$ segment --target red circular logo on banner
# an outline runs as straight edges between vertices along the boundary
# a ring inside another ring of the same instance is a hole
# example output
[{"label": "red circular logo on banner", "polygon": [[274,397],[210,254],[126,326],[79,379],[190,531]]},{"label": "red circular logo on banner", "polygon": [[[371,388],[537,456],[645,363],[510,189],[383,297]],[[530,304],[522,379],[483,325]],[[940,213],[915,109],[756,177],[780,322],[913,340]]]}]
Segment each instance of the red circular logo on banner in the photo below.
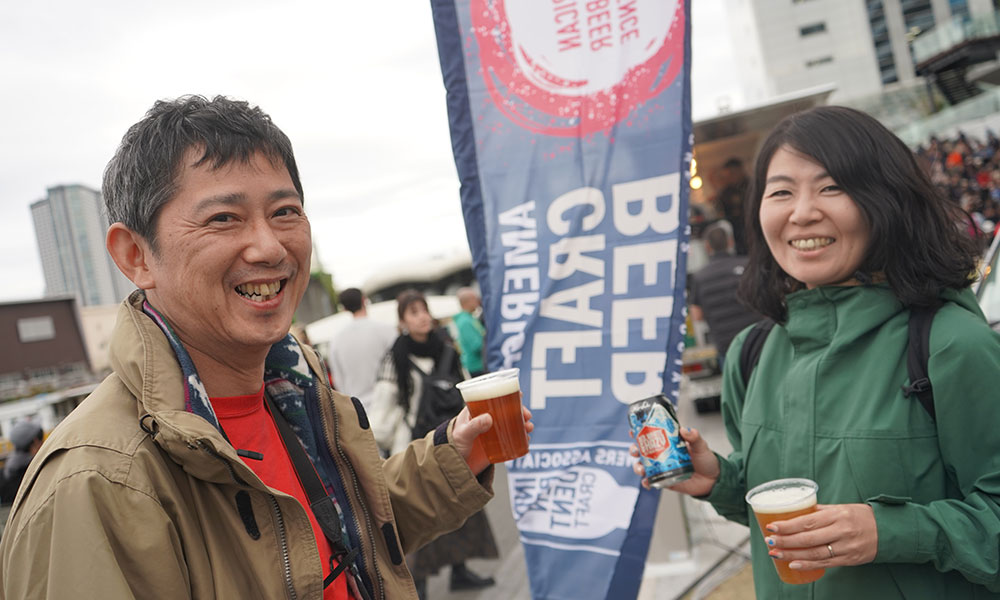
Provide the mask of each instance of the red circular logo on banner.
[{"label": "red circular logo on banner", "polygon": [[471,13],[474,37],[478,42],[482,76],[493,103],[517,124],[533,132],[552,136],[579,137],[610,129],[642,103],[660,94],[671,84],[684,64],[685,13],[683,0],[472,0]]}]

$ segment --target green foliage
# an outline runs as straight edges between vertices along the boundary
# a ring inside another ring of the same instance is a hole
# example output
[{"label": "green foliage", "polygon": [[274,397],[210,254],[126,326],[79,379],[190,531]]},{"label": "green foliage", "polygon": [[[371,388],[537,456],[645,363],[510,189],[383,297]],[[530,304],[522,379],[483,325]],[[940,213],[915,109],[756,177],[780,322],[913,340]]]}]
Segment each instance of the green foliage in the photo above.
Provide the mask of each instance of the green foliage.
[{"label": "green foliage", "polygon": [[311,277],[322,284],[329,296],[334,313],[338,312],[339,308],[338,297],[336,290],[334,286],[332,276],[328,273],[320,271],[311,273]]}]

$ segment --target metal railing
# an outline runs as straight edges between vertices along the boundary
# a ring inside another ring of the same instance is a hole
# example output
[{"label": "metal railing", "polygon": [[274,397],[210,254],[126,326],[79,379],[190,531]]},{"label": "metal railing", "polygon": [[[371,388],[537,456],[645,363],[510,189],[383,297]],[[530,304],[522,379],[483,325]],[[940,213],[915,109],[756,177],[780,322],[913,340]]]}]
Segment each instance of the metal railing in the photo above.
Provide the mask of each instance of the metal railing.
[{"label": "metal railing", "polygon": [[948,22],[934,27],[922,33],[912,41],[912,49],[914,61],[918,64],[966,41],[997,36],[1000,36],[1000,11],[996,11],[991,14],[970,19],[963,17],[954,17]]},{"label": "metal railing", "polygon": [[962,103],[945,109],[926,118],[895,129],[895,133],[911,148],[927,142],[932,135],[941,135],[956,127],[975,120],[1000,113],[1000,88],[994,88]]},{"label": "metal railing", "polygon": [[946,104],[944,97],[936,87],[928,86],[922,77],[911,82],[894,84],[885,88],[879,93],[866,96],[852,98],[842,103],[862,111],[876,118],[887,127],[895,131],[932,115],[938,108]]}]

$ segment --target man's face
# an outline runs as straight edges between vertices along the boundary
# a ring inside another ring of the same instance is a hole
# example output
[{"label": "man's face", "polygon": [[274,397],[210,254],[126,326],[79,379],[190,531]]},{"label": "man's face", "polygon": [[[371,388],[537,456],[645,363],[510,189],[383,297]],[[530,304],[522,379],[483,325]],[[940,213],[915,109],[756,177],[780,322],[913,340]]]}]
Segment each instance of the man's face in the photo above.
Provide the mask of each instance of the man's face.
[{"label": "man's face", "polygon": [[183,167],[176,181],[178,190],[160,211],[157,227],[158,253],[147,259],[153,284],[145,290],[150,303],[165,316],[189,351],[204,354],[218,362],[229,363],[237,352],[255,350],[264,352],[288,332],[295,311],[308,284],[311,249],[311,231],[300,198],[284,165],[257,153],[247,165],[236,161],[213,171],[210,165],[191,166],[202,154],[194,148],[186,154]]}]

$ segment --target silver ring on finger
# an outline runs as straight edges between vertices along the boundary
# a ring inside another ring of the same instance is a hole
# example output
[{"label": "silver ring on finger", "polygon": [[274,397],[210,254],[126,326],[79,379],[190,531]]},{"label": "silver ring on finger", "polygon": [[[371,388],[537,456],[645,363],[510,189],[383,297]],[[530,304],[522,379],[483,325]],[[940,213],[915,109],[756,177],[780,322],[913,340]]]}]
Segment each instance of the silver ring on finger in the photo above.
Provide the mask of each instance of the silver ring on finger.
[{"label": "silver ring on finger", "polygon": [[829,553],[829,558],[835,558],[835,556],[836,556],[831,544],[827,544],[826,547]]}]

